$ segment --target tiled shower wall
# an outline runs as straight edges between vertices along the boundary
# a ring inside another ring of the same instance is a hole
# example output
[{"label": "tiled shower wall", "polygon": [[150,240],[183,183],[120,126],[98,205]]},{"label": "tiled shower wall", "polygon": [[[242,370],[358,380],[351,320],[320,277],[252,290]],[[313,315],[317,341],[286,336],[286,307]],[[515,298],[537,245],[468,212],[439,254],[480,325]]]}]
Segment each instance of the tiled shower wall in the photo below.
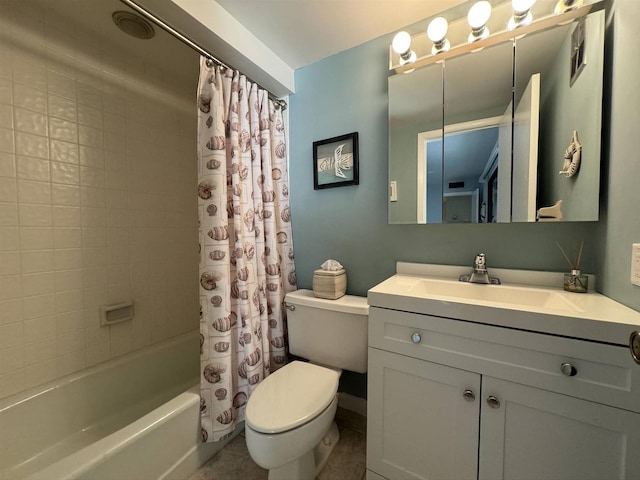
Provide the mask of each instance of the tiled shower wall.
[{"label": "tiled shower wall", "polygon": [[[29,1],[1,1],[0,6],[0,398],[193,329],[198,327],[197,266],[197,217],[194,187],[196,180],[196,144],[194,96],[197,79],[196,65],[192,77],[177,79],[170,66],[156,66],[59,19],[56,14],[29,7]],[[135,302],[135,318],[129,322],[100,328],[98,306],[131,299]]]}]

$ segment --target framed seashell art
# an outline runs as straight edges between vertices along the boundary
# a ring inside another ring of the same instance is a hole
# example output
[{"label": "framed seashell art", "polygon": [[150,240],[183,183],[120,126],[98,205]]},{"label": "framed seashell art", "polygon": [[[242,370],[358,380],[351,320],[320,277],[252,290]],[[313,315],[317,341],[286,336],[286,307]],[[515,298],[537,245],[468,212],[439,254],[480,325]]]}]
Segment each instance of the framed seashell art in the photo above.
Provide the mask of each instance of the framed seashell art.
[{"label": "framed seashell art", "polygon": [[353,132],[348,134],[319,141],[313,142],[313,154],[314,190],[359,184],[358,147],[358,132]]}]

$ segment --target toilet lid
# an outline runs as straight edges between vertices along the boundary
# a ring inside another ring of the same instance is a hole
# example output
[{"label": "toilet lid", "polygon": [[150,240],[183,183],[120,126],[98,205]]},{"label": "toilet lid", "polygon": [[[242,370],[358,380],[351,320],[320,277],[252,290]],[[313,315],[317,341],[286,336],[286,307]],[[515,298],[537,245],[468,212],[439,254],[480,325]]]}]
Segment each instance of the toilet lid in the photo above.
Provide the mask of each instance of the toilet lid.
[{"label": "toilet lid", "polygon": [[310,421],[331,404],[337,392],[339,376],[338,372],[327,368],[304,362],[294,361],[270,375],[261,383],[252,394],[247,404],[245,418],[248,425],[254,430],[264,433],[279,433],[293,429]]}]

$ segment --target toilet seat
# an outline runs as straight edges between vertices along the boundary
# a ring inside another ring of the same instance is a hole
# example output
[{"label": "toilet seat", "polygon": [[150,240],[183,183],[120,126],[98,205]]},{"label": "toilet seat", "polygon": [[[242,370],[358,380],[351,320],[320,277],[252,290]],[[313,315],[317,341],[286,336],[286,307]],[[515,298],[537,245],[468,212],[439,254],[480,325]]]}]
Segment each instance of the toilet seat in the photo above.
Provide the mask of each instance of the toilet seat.
[{"label": "toilet seat", "polygon": [[258,386],[251,396],[247,405],[245,419],[249,427],[258,432],[272,434],[285,432],[291,430],[311,421],[328,407],[334,399],[338,388],[339,373],[333,370],[309,363],[294,361],[270,375]]}]

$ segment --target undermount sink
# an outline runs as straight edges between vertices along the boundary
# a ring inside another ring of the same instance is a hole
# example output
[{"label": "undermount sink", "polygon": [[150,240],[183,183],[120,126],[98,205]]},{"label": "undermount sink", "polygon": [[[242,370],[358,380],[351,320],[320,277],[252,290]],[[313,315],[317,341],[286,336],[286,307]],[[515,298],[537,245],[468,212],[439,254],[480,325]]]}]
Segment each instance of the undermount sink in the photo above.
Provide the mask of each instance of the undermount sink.
[{"label": "undermount sink", "polygon": [[408,293],[413,296],[438,297],[450,297],[479,302],[497,303],[515,306],[522,306],[558,310],[566,310],[578,313],[581,309],[567,298],[564,293],[531,287],[507,285],[485,285],[466,283],[441,279],[420,279],[410,288]]}]

